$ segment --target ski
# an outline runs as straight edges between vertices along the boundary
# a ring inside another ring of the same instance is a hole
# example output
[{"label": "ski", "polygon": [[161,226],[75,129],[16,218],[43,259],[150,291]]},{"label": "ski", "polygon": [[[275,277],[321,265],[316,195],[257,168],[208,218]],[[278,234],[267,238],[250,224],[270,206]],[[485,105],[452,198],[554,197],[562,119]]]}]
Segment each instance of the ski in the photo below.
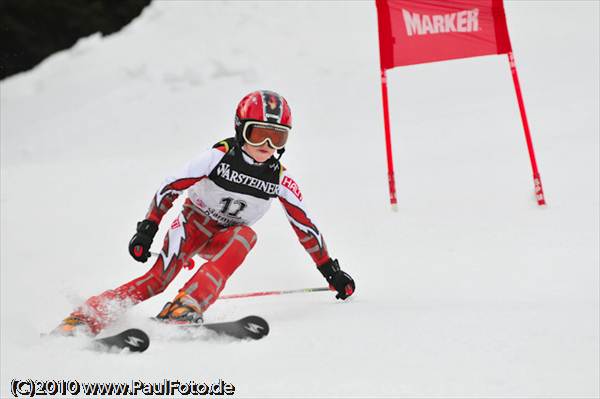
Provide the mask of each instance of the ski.
[{"label": "ski", "polygon": [[233,337],[239,339],[247,339],[258,340],[269,334],[269,326],[266,320],[258,316],[251,315],[238,320],[222,322],[197,324],[187,323],[175,323],[156,318],[152,318],[152,320],[168,325],[187,330],[194,329],[204,329],[212,331],[218,334]]},{"label": "ski", "polygon": [[211,323],[201,325],[205,328],[215,332],[227,335],[240,339],[249,339],[258,340],[269,334],[269,326],[266,320],[258,316],[248,316],[235,321]]},{"label": "ski", "polygon": [[132,352],[144,352],[149,346],[150,340],[147,334],[142,330],[133,328],[124,331],[118,334],[107,337],[93,339],[93,345],[99,349],[109,349],[113,348],[124,349],[128,349]]}]

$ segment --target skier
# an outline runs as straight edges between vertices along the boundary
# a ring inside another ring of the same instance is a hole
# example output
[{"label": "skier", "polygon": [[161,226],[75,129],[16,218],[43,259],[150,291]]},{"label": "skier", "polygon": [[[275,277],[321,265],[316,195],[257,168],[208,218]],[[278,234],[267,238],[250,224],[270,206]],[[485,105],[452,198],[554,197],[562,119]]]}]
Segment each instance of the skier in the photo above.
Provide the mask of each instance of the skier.
[{"label": "skier", "polygon": [[299,186],[280,162],[292,124],[290,107],[285,99],[275,92],[262,90],[249,93],[238,104],[235,117],[235,136],[221,141],[188,163],[179,174],[166,180],[156,193],[144,220],[138,222],[136,232],[129,244],[129,252],[136,261],[146,262],[150,256],[150,248],[163,216],[172,206],[174,200],[186,189],[188,194],[181,212],[171,225],[160,253],[153,265],[147,273],[117,288],[92,297],[70,314],[56,329],[58,333],[70,335],[79,330],[95,335],[127,308],[162,292],[176,276],[191,257],[198,255],[207,261],[182,287],[172,302],[167,302],[157,317],[166,321],[203,323],[203,314],[218,297],[228,279],[241,264],[256,243],[257,235],[250,226],[266,213],[275,197],[279,199],[299,240],[331,287],[337,291],[336,298],[344,300],[355,292],[355,284],[350,275],[340,269],[339,262],[330,257],[322,235],[306,212]]}]

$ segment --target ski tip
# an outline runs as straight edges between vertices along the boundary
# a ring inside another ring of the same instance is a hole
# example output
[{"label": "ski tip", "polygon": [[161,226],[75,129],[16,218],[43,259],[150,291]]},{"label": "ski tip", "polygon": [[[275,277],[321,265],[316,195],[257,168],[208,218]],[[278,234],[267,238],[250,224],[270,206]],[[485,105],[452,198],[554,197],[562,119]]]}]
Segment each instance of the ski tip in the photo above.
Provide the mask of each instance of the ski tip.
[{"label": "ski tip", "polygon": [[267,322],[264,318],[254,315],[250,315],[252,316],[247,316],[239,320],[239,322],[248,333],[251,338],[256,339],[260,339],[269,334],[270,329]]},{"label": "ski tip", "polygon": [[149,346],[150,340],[148,335],[143,331],[139,329],[128,329],[119,334],[131,352],[144,352]]},{"label": "ski tip", "polygon": [[95,342],[97,346],[108,348],[128,349],[132,352],[144,352],[149,346],[150,340],[147,334],[139,329],[133,328],[124,331],[116,335],[108,337],[96,339]]},{"label": "ski tip", "polygon": [[134,352],[142,352],[146,350],[149,346],[150,340],[149,336],[143,331],[139,329],[130,329],[121,333],[120,335],[123,336],[124,340],[128,345],[129,349]]}]

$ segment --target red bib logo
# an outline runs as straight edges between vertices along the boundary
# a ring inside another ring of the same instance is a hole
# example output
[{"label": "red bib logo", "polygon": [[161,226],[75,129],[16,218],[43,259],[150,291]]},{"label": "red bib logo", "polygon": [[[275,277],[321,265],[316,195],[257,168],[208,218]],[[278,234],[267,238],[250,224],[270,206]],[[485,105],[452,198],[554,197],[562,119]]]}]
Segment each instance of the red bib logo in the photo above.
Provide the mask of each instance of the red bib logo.
[{"label": "red bib logo", "polygon": [[295,181],[287,176],[285,176],[281,184],[285,187],[289,189],[299,200],[302,200],[303,198],[298,186]]},{"label": "red bib logo", "polygon": [[175,219],[172,223],[171,225],[171,229],[176,229],[181,227],[181,225],[179,221],[179,219]]}]

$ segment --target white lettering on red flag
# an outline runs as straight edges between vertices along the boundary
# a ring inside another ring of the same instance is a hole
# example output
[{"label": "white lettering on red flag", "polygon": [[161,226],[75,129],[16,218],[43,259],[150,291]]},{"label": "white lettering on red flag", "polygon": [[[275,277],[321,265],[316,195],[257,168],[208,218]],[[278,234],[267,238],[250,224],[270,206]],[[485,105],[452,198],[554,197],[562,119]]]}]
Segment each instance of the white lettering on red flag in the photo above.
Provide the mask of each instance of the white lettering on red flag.
[{"label": "white lettering on red flag", "polygon": [[413,13],[405,9],[402,9],[406,30],[407,36],[444,33],[453,32],[473,32],[479,30],[479,10],[476,8],[453,13],[438,15],[432,15]]},{"label": "white lettering on red flag", "polygon": [[486,55],[509,53],[511,49],[502,0],[376,0],[378,14],[381,64],[383,70],[399,66]]}]

